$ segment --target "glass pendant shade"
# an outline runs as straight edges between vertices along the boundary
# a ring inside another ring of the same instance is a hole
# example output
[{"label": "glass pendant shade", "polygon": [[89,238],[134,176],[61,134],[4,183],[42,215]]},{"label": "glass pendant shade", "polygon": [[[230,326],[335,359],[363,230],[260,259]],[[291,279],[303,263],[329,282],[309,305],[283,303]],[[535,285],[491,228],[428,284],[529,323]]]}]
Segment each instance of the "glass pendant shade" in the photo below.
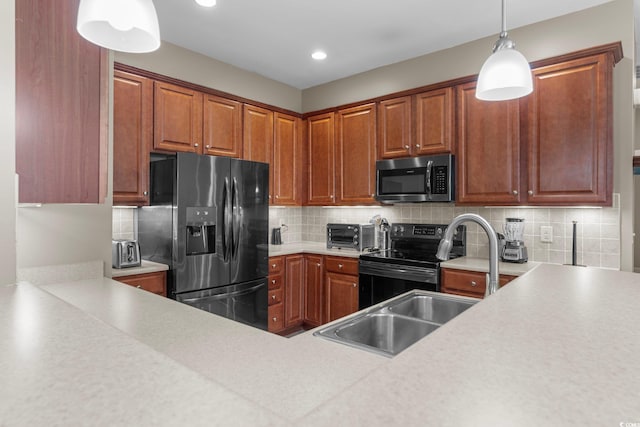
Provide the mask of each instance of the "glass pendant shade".
[{"label": "glass pendant shade", "polygon": [[531,70],[529,64],[524,56],[516,50],[512,48],[503,48],[494,52],[485,62],[481,69],[478,79],[476,90],[476,98],[489,101],[506,100],[513,99],[528,95],[533,89]]},{"label": "glass pendant shade", "polygon": [[113,50],[134,53],[143,53],[157,50],[160,46],[160,32],[155,8],[151,0],[81,0],[78,11],[77,30],[82,37],[95,44]]}]

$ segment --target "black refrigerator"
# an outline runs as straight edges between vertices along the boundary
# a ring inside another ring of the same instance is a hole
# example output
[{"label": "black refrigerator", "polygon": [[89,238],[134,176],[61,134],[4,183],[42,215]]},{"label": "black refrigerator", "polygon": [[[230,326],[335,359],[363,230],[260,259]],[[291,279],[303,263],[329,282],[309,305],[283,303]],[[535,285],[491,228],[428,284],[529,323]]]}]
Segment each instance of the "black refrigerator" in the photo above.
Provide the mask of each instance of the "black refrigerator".
[{"label": "black refrigerator", "polygon": [[138,208],[138,239],[143,259],[168,264],[170,268],[168,279],[168,295],[180,302],[263,329],[267,330],[267,310],[269,169],[267,164],[223,157],[180,153],[150,162],[150,206]]}]

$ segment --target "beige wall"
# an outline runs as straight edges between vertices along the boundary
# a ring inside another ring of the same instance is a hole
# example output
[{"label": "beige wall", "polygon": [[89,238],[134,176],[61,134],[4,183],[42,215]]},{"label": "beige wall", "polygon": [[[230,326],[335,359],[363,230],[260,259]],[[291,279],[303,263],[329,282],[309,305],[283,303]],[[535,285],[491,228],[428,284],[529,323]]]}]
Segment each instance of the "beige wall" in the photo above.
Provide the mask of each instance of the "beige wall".
[{"label": "beige wall", "polygon": [[15,116],[15,71],[14,1],[7,1],[0,4],[0,285],[14,283],[16,275],[16,242],[15,225],[16,221],[15,194]]},{"label": "beige wall", "polygon": [[145,54],[131,54],[116,52],[115,61],[168,76],[219,90],[238,96],[297,112],[301,112],[302,100],[300,90],[287,85],[188,50],[163,41],[160,49],[154,52]]}]

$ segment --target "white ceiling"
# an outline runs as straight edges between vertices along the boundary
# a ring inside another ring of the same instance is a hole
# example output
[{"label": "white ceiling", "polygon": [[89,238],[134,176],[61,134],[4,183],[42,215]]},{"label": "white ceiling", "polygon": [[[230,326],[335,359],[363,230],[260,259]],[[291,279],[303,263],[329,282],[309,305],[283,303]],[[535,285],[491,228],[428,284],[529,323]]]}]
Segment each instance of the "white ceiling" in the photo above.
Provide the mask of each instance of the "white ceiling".
[{"label": "white ceiling", "polygon": [[[501,24],[501,0],[320,0],[217,0],[218,5],[211,9],[198,6],[194,0],[154,0],[163,40],[301,89],[307,88],[389,64],[412,58],[492,35],[498,36]],[[523,26],[605,3],[611,0],[508,0],[507,5],[507,29]],[[327,51],[328,58],[320,63],[309,57],[316,48]],[[492,46],[486,46],[488,55]]]}]

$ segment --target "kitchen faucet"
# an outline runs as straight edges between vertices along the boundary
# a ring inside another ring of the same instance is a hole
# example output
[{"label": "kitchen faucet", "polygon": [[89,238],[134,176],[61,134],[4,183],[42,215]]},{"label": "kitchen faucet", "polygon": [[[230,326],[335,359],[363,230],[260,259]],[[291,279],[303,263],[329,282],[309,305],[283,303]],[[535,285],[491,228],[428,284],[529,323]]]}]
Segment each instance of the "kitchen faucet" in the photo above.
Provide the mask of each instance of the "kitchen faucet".
[{"label": "kitchen faucet", "polygon": [[498,289],[498,281],[499,277],[498,266],[498,240],[496,232],[487,220],[476,214],[467,213],[457,216],[449,225],[442,240],[440,241],[436,257],[441,260],[448,260],[450,251],[452,246],[452,240],[454,233],[459,225],[466,221],[474,222],[481,226],[487,234],[489,239],[490,254],[489,265],[489,272],[487,276],[487,284],[485,293],[485,297],[495,293]]}]

